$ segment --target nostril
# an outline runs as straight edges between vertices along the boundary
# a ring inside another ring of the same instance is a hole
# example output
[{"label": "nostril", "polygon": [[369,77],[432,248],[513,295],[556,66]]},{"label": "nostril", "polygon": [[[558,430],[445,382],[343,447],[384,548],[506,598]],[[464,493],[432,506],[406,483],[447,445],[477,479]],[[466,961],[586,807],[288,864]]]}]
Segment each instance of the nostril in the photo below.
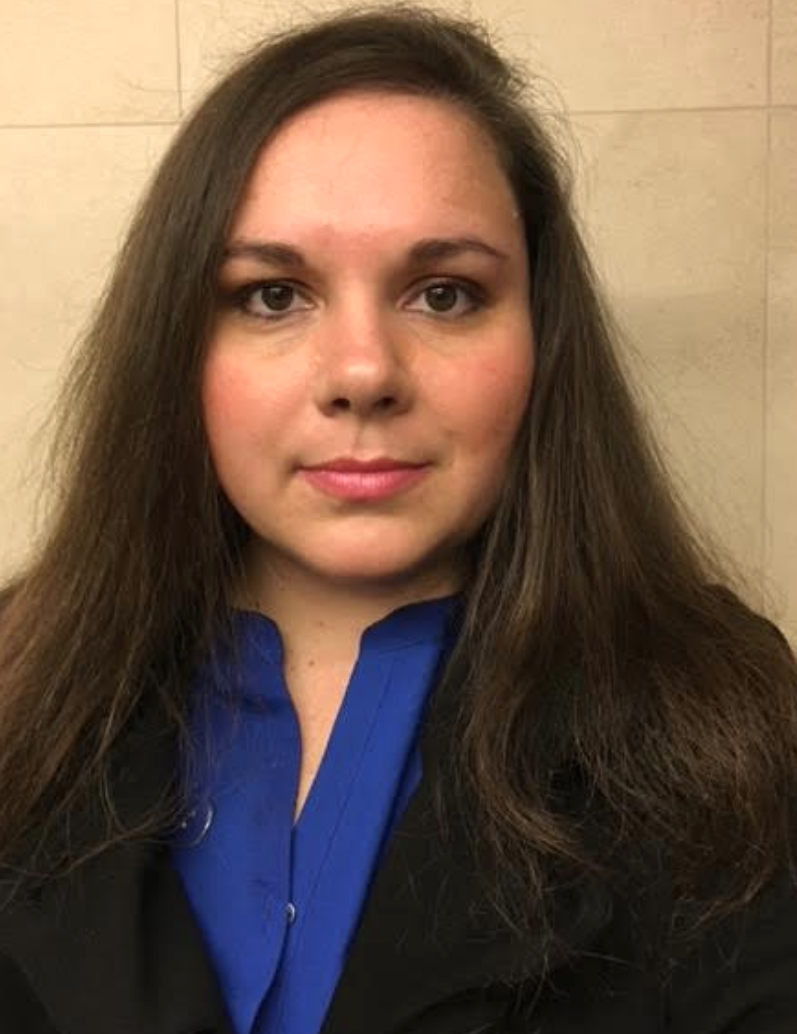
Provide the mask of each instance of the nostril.
[{"label": "nostril", "polygon": [[396,408],[398,404],[398,398],[394,396],[384,396],[376,398],[359,398],[355,395],[351,397],[341,396],[332,399],[330,405],[333,410],[348,412],[354,409],[363,412],[369,411],[373,412],[377,411],[382,412]]}]

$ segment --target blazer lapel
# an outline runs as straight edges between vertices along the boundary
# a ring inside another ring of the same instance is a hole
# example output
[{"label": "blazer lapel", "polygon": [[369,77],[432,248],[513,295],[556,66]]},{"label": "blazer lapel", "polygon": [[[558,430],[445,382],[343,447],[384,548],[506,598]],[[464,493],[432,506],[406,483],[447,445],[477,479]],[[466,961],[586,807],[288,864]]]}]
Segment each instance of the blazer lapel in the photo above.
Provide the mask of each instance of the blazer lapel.
[{"label": "blazer lapel", "polygon": [[[4,907],[0,921],[0,950],[22,974],[60,1034],[232,1034],[222,997],[189,905],[163,843],[140,841],[111,847],[71,873],[36,887],[24,884]],[[115,785],[117,806],[128,821],[136,822],[160,797],[173,778],[174,746],[161,735],[155,714],[127,739],[118,761]],[[73,827],[76,837],[97,829],[97,819],[86,815]],[[8,1034],[29,1029],[26,1016]]]},{"label": "blazer lapel", "polygon": [[[392,838],[373,883],[321,1034],[389,1034],[407,1029],[419,1033],[427,1031],[423,1017],[431,1017],[429,1031],[467,1032],[485,1029],[508,1009],[513,989],[522,984],[536,986],[561,960],[544,953],[533,937],[521,940],[511,935],[488,904],[477,877],[461,824],[454,815],[444,838],[436,820],[433,797],[435,780],[442,775],[438,763],[445,754],[451,713],[444,701],[436,701],[437,707],[426,724],[423,742],[424,776]],[[551,904],[552,921],[563,942],[577,949],[592,943],[611,920],[611,899],[604,889],[596,885],[556,894]]]},{"label": "blazer lapel", "polygon": [[[87,863],[79,872],[49,887],[38,902],[23,898],[3,919],[0,952],[11,957],[59,1033],[67,1034],[232,1034],[223,1002],[198,929],[164,851],[150,846],[111,849],[96,862]],[[9,1034],[28,1029],[24,1021],[20,1027],[12,1026]]]}]

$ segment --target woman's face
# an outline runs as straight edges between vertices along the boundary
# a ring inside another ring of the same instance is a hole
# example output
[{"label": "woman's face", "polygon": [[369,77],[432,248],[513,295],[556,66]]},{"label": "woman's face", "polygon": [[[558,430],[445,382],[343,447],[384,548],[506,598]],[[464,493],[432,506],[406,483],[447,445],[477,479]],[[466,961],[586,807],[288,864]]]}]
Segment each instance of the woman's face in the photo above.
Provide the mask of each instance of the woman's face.
[{"label": "woman's face", "polygon": [[263,149],[240,203],[228,241],[203,383],[204,421],[217,476],[230,501],[255,534],[252,561],[259,571],[351,584],[421,586],[427,591],[453,591],[461,582],[463,547],[494,509],[529,394],[534,369],[528,271],[522,222],[489,138],[469,118],[448,102],[401,95],[369,93],[344,95],[322,102],[291,119]]}]

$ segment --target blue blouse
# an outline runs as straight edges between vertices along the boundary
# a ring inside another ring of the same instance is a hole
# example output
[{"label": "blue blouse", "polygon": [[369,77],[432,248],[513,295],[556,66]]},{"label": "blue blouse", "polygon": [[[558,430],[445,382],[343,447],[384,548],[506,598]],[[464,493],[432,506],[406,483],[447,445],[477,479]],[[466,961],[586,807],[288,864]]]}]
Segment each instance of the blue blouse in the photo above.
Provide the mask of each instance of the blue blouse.
[{"label": "blue blouse", "polygon": [[456,596],[403,607],[364,631],[358,657],[320,767],[297,822],[293,822],[302,748],[298,721],[284,681],[282,644],[276,624],[262,615],[242,611],[237,616],[235,660],[217,656],[200,673],[193,729],[203,763],[190,781],[196,808],[183,836],[172,845],[172,857],[212,956],[236,1034],[317,1034],[338,981],[372,876],[391,834],[421,778],[418,727],[431,686],[453,641]]}]

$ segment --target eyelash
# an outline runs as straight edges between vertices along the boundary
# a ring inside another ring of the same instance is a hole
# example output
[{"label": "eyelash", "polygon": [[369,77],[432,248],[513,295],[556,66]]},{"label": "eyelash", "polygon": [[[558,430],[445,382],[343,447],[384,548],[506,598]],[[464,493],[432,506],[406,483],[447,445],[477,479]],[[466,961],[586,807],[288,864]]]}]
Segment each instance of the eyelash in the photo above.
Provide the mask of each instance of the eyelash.
[{"label": "eyelash", "polygon": [[[289,287],[300,297],[305,296],[302,288],[290,280],[274,279],[247,283],[235,290],[231,296],[232,305],[245,316],[266,323],[276,323],[296,313],[297,309],[276,310],[267,315],[251,311],[251,304],[258,292],[271,287]],[[486,292],[473,282],[454,278],[438,278],[427,283],[417,292],[416,297],[438,287],[453,287],[467,297],[468,307],[466,311],[453,314],[445,310],[438,312],[430,308],[424,314],[452,320],[472,315],[484,308],[487,303]]]}]

